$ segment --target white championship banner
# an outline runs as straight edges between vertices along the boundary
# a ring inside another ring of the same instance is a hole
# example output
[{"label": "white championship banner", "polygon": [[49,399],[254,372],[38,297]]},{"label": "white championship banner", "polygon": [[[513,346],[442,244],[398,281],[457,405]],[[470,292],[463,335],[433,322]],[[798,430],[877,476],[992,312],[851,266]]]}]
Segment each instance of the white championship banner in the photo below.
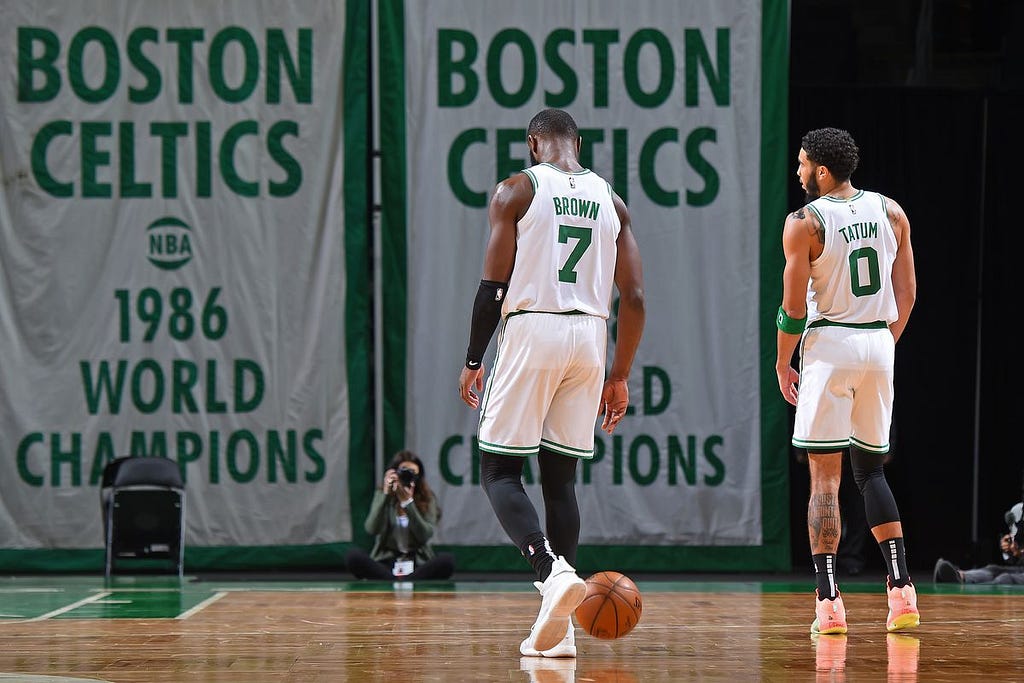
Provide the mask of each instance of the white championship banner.
[{"label": "white championship banner", "polygon": [[164,2],[156,0],[10,0],[0,5],[0,158],[4,181],[0,189],[0,548],[7,550],[103,548],[98,486],[102,468],[112,458],[129,455],[167,457],[178,463],[186,479],[186,547],[303,546],[344,542],[352,538],[348,469],[350,442],[350,382],[346,344],[346,231],[362,231],[365,205],[351,213],[346,205],[346,153],[360,156],[356,168],[364,166],[365,108],[355,150],[346,149],[346,4],[343,0]]}]

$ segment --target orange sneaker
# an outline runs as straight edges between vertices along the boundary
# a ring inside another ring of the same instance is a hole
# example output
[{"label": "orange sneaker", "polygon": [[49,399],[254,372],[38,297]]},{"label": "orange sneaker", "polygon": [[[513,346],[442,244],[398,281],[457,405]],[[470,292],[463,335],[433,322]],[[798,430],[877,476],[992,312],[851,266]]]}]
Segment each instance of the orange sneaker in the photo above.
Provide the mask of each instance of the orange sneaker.
[{"label": "orange sneaker", "polygon": [[[835,600],[824,599],[816,599],[816,617],[811,626],[811,634],[843,634],[847,633],[846,611],[841,596],[838,592]],[[815,594],[817,598],[817,590]]]},{"label": "orange sneaker", "polygon": [[886,623],[886,627],[889,632],[918,627],[920,621],[920,616],[917,604],[916,590],[912,583],[902,587],[890,587],[887,581],[887,594],[889,610]]}]

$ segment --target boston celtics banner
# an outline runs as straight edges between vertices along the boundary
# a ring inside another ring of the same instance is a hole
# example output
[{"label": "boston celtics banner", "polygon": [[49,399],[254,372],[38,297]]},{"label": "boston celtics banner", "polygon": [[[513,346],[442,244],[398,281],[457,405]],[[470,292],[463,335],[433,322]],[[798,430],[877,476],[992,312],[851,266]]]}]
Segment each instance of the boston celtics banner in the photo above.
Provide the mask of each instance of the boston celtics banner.
[{"label": "boston celtics banner", "polygon": [[[0,166],[0,475],[0,561],[23,566],[17,551],[103,548],[98,486],[104,464],[121,455],[167,457],[178,463],[186,479],[186,562],[202,566],[204,549],[238,561],[240,547],[277,548],[277,553],[251,552],[250,561],[282,564],[289,549],[328,546],[353,539],[352,509],[366,500],[351,501],[350,453],[368,450],[367,238],[365,165],[368,3],[337,0],[258,1],[12,0],[0,5]],[[357,462],[360,481],[370,471]]]},{"label": "boston celtics banner", "polygon": [[[423,456],[444,511],[436,541],[456,548],[463,568],[523,567],[480,489],[475,413],[459,401],[456,390],[488,231],[486,208],[494,183],[527,166],[526,125],[536,112],[549,106],[567,109],[581,126],[583,163],[608,179],[629,207],[644,261],[648,322],[630,383],[633,406],[614,436],[598,433],[594,460],[580,465],[577,481],[582,517],[580,565],[638,569],[777,568],[788,566],[787,424],[784,405],[775,387],[773,313],[780,293],[779,226],[784,213],[787,4],[784,0],[589,2],[438,0],[428,3],[385,0],[380,3],[385,330],[386,449],[411,448]],[[542,510],[534,462],[527,465],[527,489]]]}]

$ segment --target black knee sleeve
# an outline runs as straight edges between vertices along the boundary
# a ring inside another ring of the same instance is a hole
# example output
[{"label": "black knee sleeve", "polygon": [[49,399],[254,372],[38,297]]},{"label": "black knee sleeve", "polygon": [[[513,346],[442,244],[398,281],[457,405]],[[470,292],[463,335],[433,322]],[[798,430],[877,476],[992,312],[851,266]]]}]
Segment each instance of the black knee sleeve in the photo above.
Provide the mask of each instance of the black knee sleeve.
[{"label": "black knee sleeve", "polygon": [[520,457],[506,456],[489,453],[482,453],[480,466],[481,474],[481,485],[490,499],[493,492],[501,488],[509,486],[522,489],[522,475],[524,460]]},{"label": "black knee sleeve", "polygon": [[855,481],[864,500],[866,519],[870,528],[890,522],[900,522],[900,517],[895,500],[884,474],[883,463],[885,454],[870,453],[851,445],[851,464]]}]

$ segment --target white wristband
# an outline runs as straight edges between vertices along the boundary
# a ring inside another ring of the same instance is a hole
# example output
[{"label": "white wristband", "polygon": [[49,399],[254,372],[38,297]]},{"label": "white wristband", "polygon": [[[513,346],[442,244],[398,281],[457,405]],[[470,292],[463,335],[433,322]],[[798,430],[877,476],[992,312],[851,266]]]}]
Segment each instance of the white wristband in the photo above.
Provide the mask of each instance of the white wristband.
[{"label": "white wristband", "polygon": [[401,501],[400,504],[403,509],[408,507],[413,501],[414,500],[413,498],[409,498],[409,499],[405,501]]}]

